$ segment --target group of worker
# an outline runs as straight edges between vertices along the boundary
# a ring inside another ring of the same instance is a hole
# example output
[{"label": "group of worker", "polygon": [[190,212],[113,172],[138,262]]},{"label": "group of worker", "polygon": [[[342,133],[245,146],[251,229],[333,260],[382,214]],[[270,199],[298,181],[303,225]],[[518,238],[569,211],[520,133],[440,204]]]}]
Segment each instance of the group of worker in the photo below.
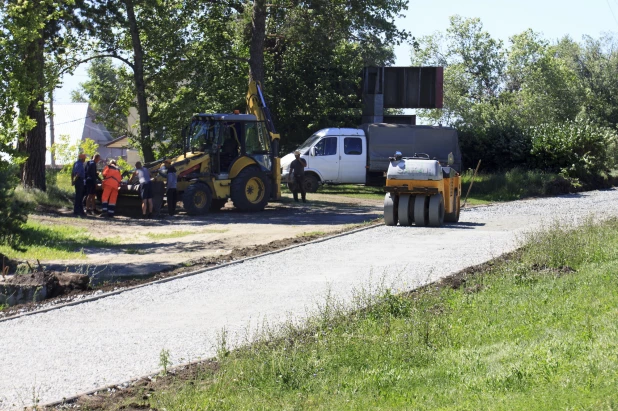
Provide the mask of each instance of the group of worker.
[{"label": "group of worker", "polygon": [[[99,179],[97,167],[102,158],[97,153],[86,163],[87,154],[79,154],[78,159],[73,166],[71,180],[75,188],[75,194],[73,214],[77,217],[84,217],[97,213],[96,206],[96,187]],[[111,159],[102,171],[102,184],[103,192],[101,201],[102,205],[101,215],[110,218],[114,217],[118,193],[122,183],[122,175],[115,159]],[[143,166],[141,162],[137,162],[134,174],[139,180],[139,192],[142,203],[142,214],[144,218],[152,218],[153,208],[153,195],[152,180],[149,170]],[[165,161],[158,173],[166,179],[168,213],[171,217],[176,214],[177,192],[177,179],[176,170],[169,160]],[[298,194],[301,194],[302,201],[306,203],[306,193],[304,185],[304,169],[306,165],[305,161],[300,158],[300,152],[296,151],[295,155],[296,159],[291,163],[290,170],[291,181],[288,182],[293,193],[294,200],[298,202]]]},{"label": "group of worker", "polygon": [[[110,160],[103,170],[101,179],[98,173],[98,165],[101,160],[100,154],[95,154],[88,162],[86,154],[79,154],[78,159],[73,166],[71,180],[75,188],[75,194],[73,215],[81,218],[98,213],[96,209],[96,187],[100,179],[103,190],[101,202],[102,206],[101,216],[114,218],[118,193],[122,183],[122,175],[115,159]],[[153,208],[153,193],[150,172],[138,161],[134,174],[139,180],[139,191],[142,202],[142,214],[144,218],[152,218]],[[167,198],[169,215],[175,215],[177,198],[176,187],[177,181],[176,170],[167,159],[159,173],[167,179]]]},{"label": "group of worker", "polygon": [[[96,187],[99,180],[100,180],[97,168],[101,158],[99,154],[95,154],[90,160],[86,162],[87,154],[79,154],[78,159],[73,166],[71,179],[75,189],[74,209],[73,214],[78,217],[84,217],[88,215],[93,215],[97,212],[96,207]],[[102,172],[102,185],[103,189],[101,214],[106,217],[114,217],[115,211],[115,207],[122,178],[120,171],[115,160],[111,159]]]}]

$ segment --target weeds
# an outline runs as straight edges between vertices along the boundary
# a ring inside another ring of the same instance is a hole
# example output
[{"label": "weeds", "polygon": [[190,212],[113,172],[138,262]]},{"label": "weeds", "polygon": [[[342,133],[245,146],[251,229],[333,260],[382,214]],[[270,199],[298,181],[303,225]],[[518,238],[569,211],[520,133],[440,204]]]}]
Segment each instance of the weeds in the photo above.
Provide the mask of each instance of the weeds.
[{"label": "weeds", "polygon": [[[503,201],[511,201],[531,197],[539,197],[570,193],[576,191],[581,187],[575,179],[568,179],[558,175],[535,170],[515,169],[508,171],[486,174],[482,172],[478,174],[470,194],[471,203]],[[462,173],[462,194],[465,195],[472,180],[473,170]]]},{"label": "weeds", "polygon": [[56,208],[68,207],[72,207],[74,192],[70,179],[70,174],[64,173],[54,170],[46,170],[46,185],[47,189],[45,192],[34,189],[25,189],[20,186],[16,189],[15,194],[16,199],[32,206],[44,206]]},{"label": "weeds", "polygon": [[326,232],[322,231],[311,231],[309,232],[304,232],[296,235],[296,237],[307,237],[322,236],[326,235]]},{"label": "weeds", "polygon": [[160,353],[159,360],[159,364],[162,368],[162,375],[167,375],[169,367],[172,363],[170,359],[170,354],[169,350],[165,349],[162,349]]}]

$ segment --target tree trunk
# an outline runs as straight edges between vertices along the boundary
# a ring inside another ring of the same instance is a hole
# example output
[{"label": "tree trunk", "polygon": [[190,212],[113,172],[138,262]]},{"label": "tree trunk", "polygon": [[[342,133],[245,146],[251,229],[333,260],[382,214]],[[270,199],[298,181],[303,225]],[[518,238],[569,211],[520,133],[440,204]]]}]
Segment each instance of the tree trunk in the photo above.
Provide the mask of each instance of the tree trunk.
[{"label": "tree trunk", "polygon": [[145,162],[150,162],[155,160],[152,148],[152,143],[150,133],[149,117],[144,76],[144,69],[143,60],[144,54],[140,38],[140,34],[135,15],[133,0],[123,0],[126,8],[134,55],[134,63],[133,68],[135,85],[137,96],[137,108],[140,120],[140,135],[139,139]]},{"label": "tree trunk", "polygon": [[250,54],[249,62],[250,70],[250,79],[262,83],[264,79],[264,45],[266,26],[266,0],[254,0],[254,1],[251,31]]},{"label": "tree trunk", "polygon": [[37,123],[33,128],[26,132],[23,144],[20,145],[28,156],[22,168],[22,174],[21,178],[23,186],[29,188],[35,188],[46,191],[45,166],[46,142],[46,126],[44,106],[44,88],[45,84],[44,67],[45,62],[44,55],[44,39],[41,35],[41,38],[35,40],[29,45],[27,54],[25,58],[29,61],[27,66],[30,67],[32,76],[36,78],[36,81],[32,83],[36,91],[34,93],[36,96],[28,105],[26,113],[28,118],[33,120]]}]

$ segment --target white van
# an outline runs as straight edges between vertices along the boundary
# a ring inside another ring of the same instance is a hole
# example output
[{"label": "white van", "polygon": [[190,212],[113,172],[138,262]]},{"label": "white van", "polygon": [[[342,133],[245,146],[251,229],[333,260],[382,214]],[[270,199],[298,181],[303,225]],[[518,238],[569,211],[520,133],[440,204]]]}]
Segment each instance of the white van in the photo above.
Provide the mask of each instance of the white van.
[{"label": "white van", "polygon": [[[422,153],[427,154],[445,164],[448,162],[448,154],[452,152],[455,158],[454,169],[461,172],[461,154],[459,148],[456,129],[446,127],[420,126],[375,123],[363,125],[360,129],[344,128],[329,128],[320,130],[307,139],[297,150],[301,152],[301,158],[308,162],[305,171],[305,187],[308,192],[316,192],[320,184],[355,184],[384,185],[384,174],[388,168],[389,158],[397,151],[401,151],[404,157]],[[289,167],[294,158],[293,152],[281,158],[282,182],[288,182]]]}]

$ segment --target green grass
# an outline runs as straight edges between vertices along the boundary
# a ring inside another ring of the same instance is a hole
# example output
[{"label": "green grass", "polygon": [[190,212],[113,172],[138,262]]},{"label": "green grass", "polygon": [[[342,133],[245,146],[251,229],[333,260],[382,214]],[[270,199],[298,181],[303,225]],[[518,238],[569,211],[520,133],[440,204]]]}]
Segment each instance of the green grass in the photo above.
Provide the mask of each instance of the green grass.
[{"label": "green grass", "polygon": [[227,229],[206,229],[204,230],[178,230],[169,232],[157,233],[146,233],[146,236],[154,240],[163,239],[182,238],[190,235],[203,234],[215,234],[224,233],[228,231]]},{"label": "green grass", "polygon": [[164,239],[179,238],[195,234],[197,233],[194,231],[185,231],[177,230],[179,231],[175,231],[160,233],[146,233],[146,236],[150,238],[155,240],[160,239]]},{"label": "green grass", "polygon": [[33,206],[41,205],[42,206],[57,208],[67,207],[72,208],[73,204],[74,188],[71,186],[70,175],[56,170],[46,170],[46,181],[47,191],[44,192],[36,189],[25,189],[21,186],[18,186],[15,191],[15,197],[19,200]]},{"label": "green grass", "polygon": [[300,325],[289,324],[279,331],[265,332],[261,341],[230,353],[221,337],[217,371],[203,371],[190,381],[172,381],[168,388],[154,393],[147,402],[155,408],[173,410],[196,409],[240,410],[247,409],[318,409],[322,410],[391,409],[507,410],[520,409],[615,409],[618,405],[618,283],[618,219],[599,225],[589,224],[574,231],[552,226],[545,234],[528,237],[528,243],[515,258],[506,263],[495,263],[484,275],[469,276],[463,287],[432,287],[404,296],[385,291],[378,300],[359,293],[355,310],[349,311],[330,299],[322,306],[319,315]]},{"label": "green grass", "polygon": [[385,195],[383,187],[374,187],[359,185],[323,185],[318,191],[319,194],[343,195],[344,196],[353,198],[368,199],[383,200]]},{"label": "green grass", "polygon": [[14,249],[7,245],[0,245],[0,252],[11,259],[30,260],[63,260],[86,259],[83,248],[105,248],[116,247],[119,243],[119,239],[113,238],[102,240],[97,239],[85,229],[68,225],[45,225],[34,222],[27,222],[24,226],[18,240],[18,249]]},{"label": "green grass", "polygon": [[[530,197],[537,197],[546,196],[564,193],[570,187],[571,182],[555,174],[534,170],[515,169],[505,172],[487,174],[480,171],[476,177],[468,201],[469,204],[475,204],[493,202],[512,201]],[[473,171],[467,171],[462,176],[462,198],[465,197],[472,179]]]},{"label": "green grass", "polygon": [[[564,193],[573,183],[555,174],[534,170],[515,169],[506,172],[490,173],[486,174],[481,171],[476,178],[466,204],[474,205],[487,204],[493,202],[511,201],[531,197],[547,196]],[[360,185],[324,185],[318,190],[318,194],[340,195],[353,198],[380,200],[384,199],[384,191],[382,187],[371,187]],[[462,176],[462,202],[465,197],[472,179],[473,171],[467,171]],[[282,192],[289,192],[286,187]]]}]

